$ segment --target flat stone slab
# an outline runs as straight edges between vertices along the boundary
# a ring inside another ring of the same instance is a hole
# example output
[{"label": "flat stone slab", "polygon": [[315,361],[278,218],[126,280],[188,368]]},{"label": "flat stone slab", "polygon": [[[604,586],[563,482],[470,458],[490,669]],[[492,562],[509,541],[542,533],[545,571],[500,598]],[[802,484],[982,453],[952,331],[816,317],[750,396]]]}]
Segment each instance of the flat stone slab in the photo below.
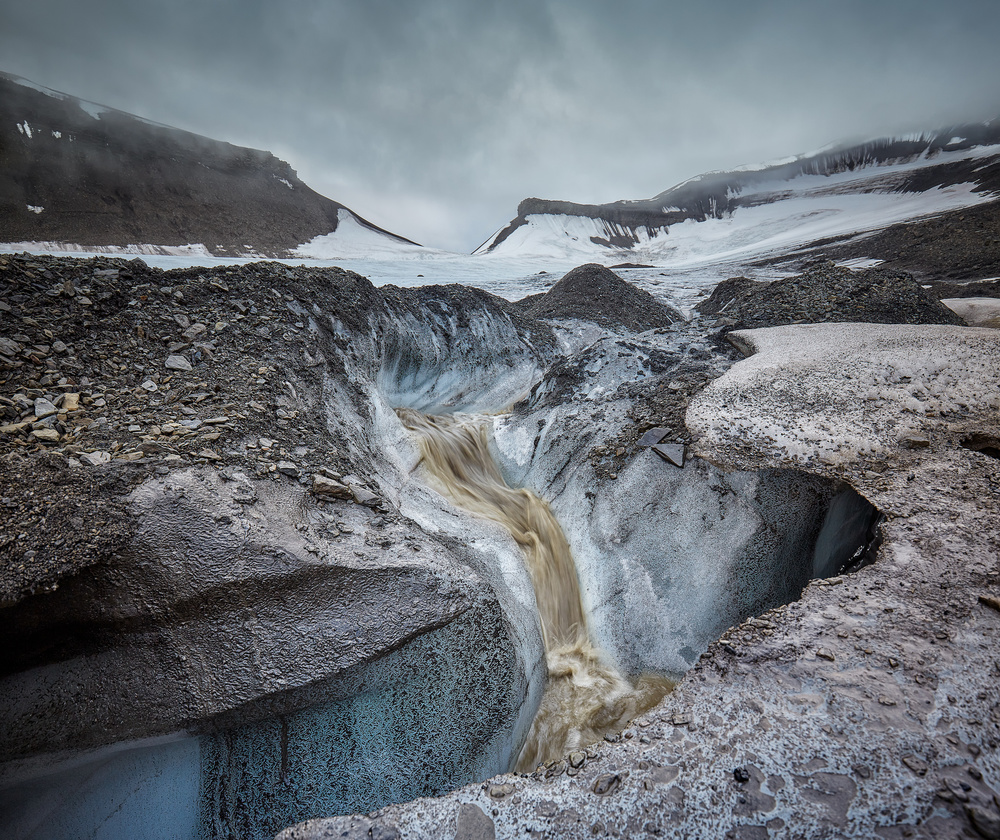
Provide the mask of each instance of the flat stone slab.
[{"label": "flat stone slab", "polygon": [[685,463],[685,449],[683,445],[679,444],[658,444],[651,447],[654,452],[669,463],[679,468],[683,468]]},{"label": "flat stone slab", "polygon": [[647,447],[657,444],[668,434],[669,429],[657,427],[646,431],[637,443],[638,446]]}]

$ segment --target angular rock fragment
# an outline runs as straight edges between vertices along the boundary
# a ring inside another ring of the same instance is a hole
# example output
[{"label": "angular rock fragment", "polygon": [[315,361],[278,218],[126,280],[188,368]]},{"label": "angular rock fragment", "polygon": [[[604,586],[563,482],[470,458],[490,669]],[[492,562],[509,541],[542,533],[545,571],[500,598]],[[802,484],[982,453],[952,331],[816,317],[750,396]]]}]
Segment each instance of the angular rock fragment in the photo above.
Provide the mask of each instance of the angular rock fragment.
[{"label": "angular rock fragment", "polygon": [[658,427],[647,430],[637,442],[637,446],[648,447],[657,444],[668,434],[669,430],[665,428]]},{"label": "angular rock fragment", "polygon": [[650,448],[662,458],[669,463],[679,468],[683,468],[685,464],[685,449],[683,445],[679,444],[656,444]]},{"label": "angular rock fragment", "polygon": [[104,451],[93,451],[79,454],[79,459],[82,463],[88,466],[98,466],[111,462],[111,456],[110,452]]},{"label": "angular rock fragment", "polygon": [[313,494],[318,496],[346,500],[352,500],[353,496],[350,488],[339,482],[324,475],[314,474],[311,490]]},{"label": "angular rock fragment", "polygon": [[40,420],[57,413],[58,411],[57,407],[51,402],[44,398],[38,398],[34,400],[34,411],[36,418]]},{"label": "angular rock fragment", "polygon": [[164,364],[167,369],[185,372],[192,371],[193,367],[187,359],[182,356],[174,354],[167,357],[167,358]]}]

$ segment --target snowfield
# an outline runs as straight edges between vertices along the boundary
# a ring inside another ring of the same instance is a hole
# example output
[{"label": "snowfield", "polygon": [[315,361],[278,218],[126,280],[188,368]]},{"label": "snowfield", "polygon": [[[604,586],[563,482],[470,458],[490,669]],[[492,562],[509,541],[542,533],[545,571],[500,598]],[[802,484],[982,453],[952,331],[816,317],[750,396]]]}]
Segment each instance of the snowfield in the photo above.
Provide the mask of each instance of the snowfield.
[{"label": "snowfield", "polygon": [[[551,258],[606,259],[610,253],[620,261],[654,262],[664,268],[685,269],[700,265],[766,257],[830,237],[843,237],[879,230],[896,223],[911,221],[993,200],[996,194],[975,191],[977,184],[967,183],[915,192],[902,190],[904,179],[928,165],[950,164],[1000,155],[1000,146],[990,145],[920,157],[904,163],[859,168],[830,175],[804,175],[792,179],[763,182],[738,196],[746,204],[719,219],[690,220],[664,228],[638,229],[639,242],[632,248],[615,250],[593,242],[592,237],[605,240],[631,231],[606,220],[572,215],[528,215],[526,223],[511,232],[491,253]],[[497,239],[497,233],[476,252],[485,254]]]}]

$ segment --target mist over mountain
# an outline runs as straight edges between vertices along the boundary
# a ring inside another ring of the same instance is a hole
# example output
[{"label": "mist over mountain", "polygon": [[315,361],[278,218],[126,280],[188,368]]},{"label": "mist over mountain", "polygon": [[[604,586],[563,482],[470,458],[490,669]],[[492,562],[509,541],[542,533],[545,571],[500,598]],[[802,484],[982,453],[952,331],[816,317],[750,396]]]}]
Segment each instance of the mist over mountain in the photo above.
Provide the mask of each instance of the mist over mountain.
[{"label": "mist over mountain", "polygon": [[0,239],[8,243],[56,243],[92,249],[115,248],[147,253],[199,250],[218,256],[288,256],[300,246],[315,240],[328,251],[349,254],[360,240],[387,248],[413,248],[416,244],[367,222],[338,202],[318,194],[301,181],[289,164],[264,151],[236,146],[149,121],[36,85],[16,76],[0,73]]}]

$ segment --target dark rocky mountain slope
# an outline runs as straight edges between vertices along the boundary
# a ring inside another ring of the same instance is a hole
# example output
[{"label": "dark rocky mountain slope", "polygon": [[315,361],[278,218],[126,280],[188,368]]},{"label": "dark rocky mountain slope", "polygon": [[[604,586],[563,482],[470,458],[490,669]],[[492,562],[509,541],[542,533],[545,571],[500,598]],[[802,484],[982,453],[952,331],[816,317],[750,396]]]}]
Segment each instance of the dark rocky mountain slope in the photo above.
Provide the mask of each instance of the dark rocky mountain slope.
[{"label": "dark rocky mountain slope", "polygon": [[[40,241],[105,246],[203,244],[212,254],[282,256],[300,244],[336,230],[343,205],[318,194],[303,183],[289,165],[269,152],[235,146],[149,121],[47,89],[11,75],[0,73],[0,242]],[[360,224],[401,244],[413,244],[355,216]]]}]

